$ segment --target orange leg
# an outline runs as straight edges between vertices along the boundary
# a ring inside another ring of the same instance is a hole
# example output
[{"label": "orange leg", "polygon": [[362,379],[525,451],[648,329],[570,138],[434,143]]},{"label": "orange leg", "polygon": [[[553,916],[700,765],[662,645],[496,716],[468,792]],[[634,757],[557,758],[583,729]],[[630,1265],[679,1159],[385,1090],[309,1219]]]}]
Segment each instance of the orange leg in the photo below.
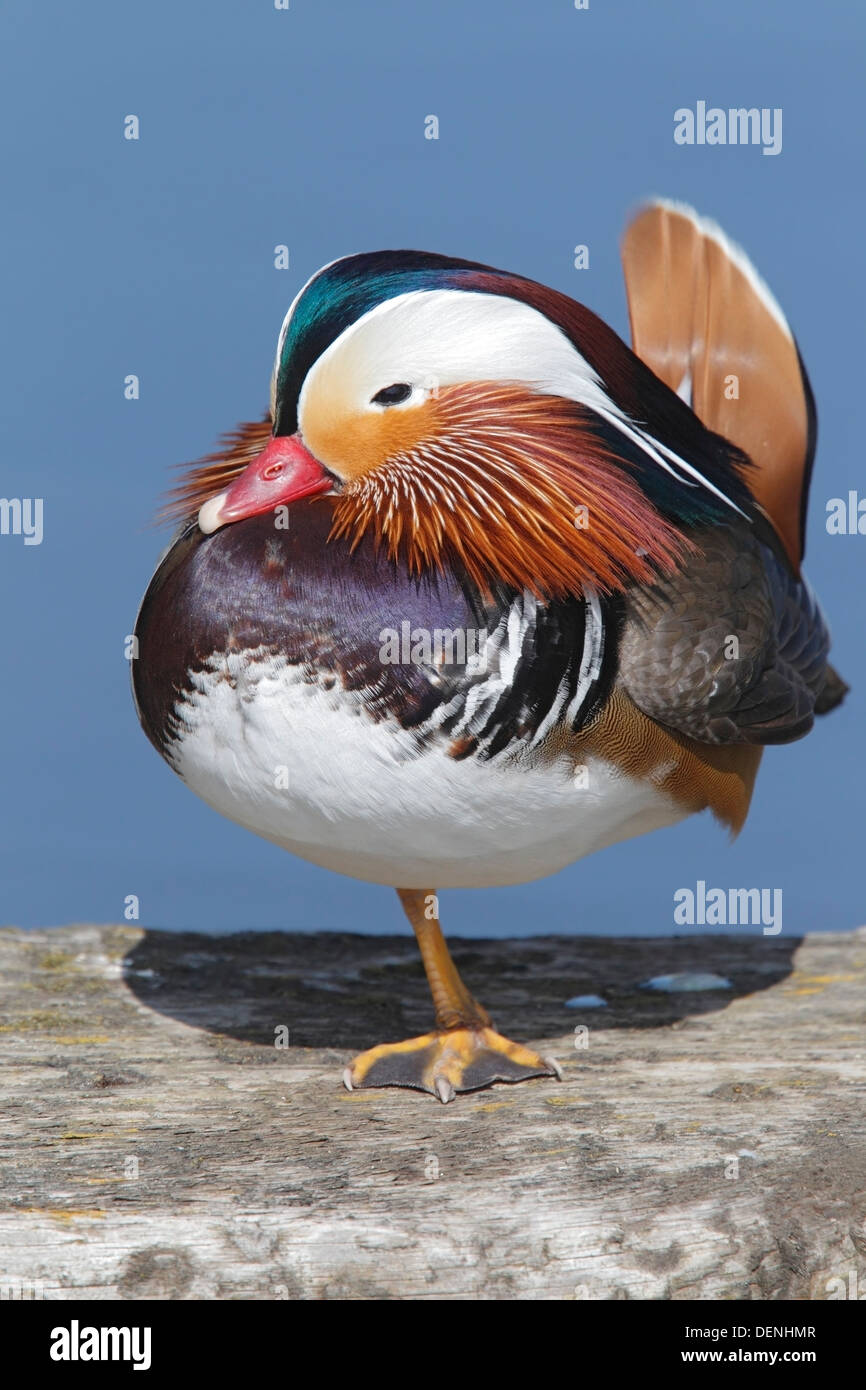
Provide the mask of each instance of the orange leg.
[{"label": "orange leg", "polygon": [[428,1091],[445,1103],[453,1099],[456,1093],[479,1089],[497,1082],[514,1082],[539,1076],[562,1076],[557,1063],[495,1033],[489,1015],[465,987],[450,955],[436,916],[436,895],[420,890],[397,890],[400,900],[416,935],[434,1003],[436,1022],[435,1031],[400,1043],[382,1044],[357,1056],[344,1074],[344,1083],[349,1090],[366,1087],[401,1086]]}]

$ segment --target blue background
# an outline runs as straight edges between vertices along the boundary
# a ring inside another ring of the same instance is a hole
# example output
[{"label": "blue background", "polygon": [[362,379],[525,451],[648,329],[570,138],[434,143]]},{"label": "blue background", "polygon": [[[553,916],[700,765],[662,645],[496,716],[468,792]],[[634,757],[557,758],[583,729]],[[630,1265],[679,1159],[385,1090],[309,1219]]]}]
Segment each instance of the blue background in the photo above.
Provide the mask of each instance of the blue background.
[{"label": "blue background", "polygon": [[[864,360],[862,97],[866,11],[848,1],[744,0],[696,7],[692,0],[595,0],[581,13],[567,0],[527,3],[292,0],[286,13],[264,0],[105,4],[8,4],[0,21],[4,228],[1,495],[45,498],[44,544],[0,536],[3,636],[1,921],[22,925],[121,920],[125,895],[140,895],[142,925],[154,927],[403,930],[395,894],[309,867],[220,818],[184,788],[145,741],[134,716],[123,643],[165,537],[148,526],[173,464],[199,456],[225,428],[264,409],[277,330],[294,292],[320,264],[352,251],[407,245],[477,259],[542,280],[588,303],[624,334],[627,327],[617,241],[629,211],[648,194],[682,198],[718,220],[748,250],[789,314],[812,377],[820,412],[819,454],[812,496],[808,570],[834,626],[836,664],[855,688],[846,706],[800,744],[766,752],[749,823],[735,847],[707,816],[609,850],[541,883],[505,890],[443,894],[443,920],[450,933],[670,932],[675,889],[693,885],[782,887],[785,932],[852,928],[864,920],[864,537],[826,535],[826,499],[865,487],[861,433]],[[766,158],[757,147],[676,147],[672,113],[701,99],[709,105],[783,107],[783,153]],[[142,122],[139,142],[123,139],[123,118],[133,112]],[[124,401],[125,374],[140,375],[141,400]],[[590,270],[573,270],[575,244],[589,244]],[[424,140],[425,115],[440,117],[439,142]],[[290,270],[273,268],[276,244],[289,244]]]}]

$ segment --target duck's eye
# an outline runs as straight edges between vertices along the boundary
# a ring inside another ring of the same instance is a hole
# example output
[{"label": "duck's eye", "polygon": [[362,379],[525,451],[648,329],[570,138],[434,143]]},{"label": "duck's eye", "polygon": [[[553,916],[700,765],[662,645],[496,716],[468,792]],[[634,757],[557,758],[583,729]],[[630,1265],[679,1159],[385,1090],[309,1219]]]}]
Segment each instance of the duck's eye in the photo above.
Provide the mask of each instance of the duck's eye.
[{"label": "duck's eye", "polygon": [[380,389],[372,398],[372,403],[387,406],[402,403],[411,395],[411,386],[406,383],[396,383]]}]

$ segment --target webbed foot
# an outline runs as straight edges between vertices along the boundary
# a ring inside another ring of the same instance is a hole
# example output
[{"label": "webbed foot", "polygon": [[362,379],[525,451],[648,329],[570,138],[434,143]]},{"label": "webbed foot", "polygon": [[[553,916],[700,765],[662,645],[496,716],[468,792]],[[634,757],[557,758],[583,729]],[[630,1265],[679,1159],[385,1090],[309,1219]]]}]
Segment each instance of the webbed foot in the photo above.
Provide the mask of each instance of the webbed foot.
[{"label": "webbed foot", "polygon": [[561,1069],[556,1062],[502,1036],[486,1025],[439,1030],[398,1043],[379,1045],[357,1056],[343,1074],[344,1083],[349,1090],[371,1087],[398,1086],[426,1091],[447,1104],[457,1093],[478,1090],[499,1082],[513,1083],[536,1077],[551,1076],[562,1079]]}]

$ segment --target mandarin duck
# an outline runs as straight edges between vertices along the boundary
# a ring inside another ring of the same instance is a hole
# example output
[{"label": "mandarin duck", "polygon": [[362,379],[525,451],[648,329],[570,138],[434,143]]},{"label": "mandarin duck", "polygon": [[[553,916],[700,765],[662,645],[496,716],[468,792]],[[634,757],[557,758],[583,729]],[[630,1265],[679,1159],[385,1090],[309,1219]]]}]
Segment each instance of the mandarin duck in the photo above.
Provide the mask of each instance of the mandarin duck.
[{"label": "mandarin duck", "polygon": [[589,853],[707,809],[735,833],[744,823],[763,746],[798,739],[847,689],[828,662],[828,628],[800,567],[816,429],[812,392],[786,317],[743,253],[712,223],[680,204],[654,202],[635,216],[622,243],[633,349],[587,307],[537,282],[464,259],[406,250],[352,255],[324,266],[296,295],[279,332],[268,416],[237,428],[176,487],[167,510],[182,523],[146,591],[136,626],[133,690],[143,730],[171,767],[209,806],[293,854],[345,875],[395,888],[417,938],[436,1013],[433,1032],[364,1051],[343,1074],[346,1087],[411,1086],[449,1101],[458,1092],[560,1072],[556,1062],[502,1036],[459,977],[440,929],[437,889],[513,885],[554,873]]}]

